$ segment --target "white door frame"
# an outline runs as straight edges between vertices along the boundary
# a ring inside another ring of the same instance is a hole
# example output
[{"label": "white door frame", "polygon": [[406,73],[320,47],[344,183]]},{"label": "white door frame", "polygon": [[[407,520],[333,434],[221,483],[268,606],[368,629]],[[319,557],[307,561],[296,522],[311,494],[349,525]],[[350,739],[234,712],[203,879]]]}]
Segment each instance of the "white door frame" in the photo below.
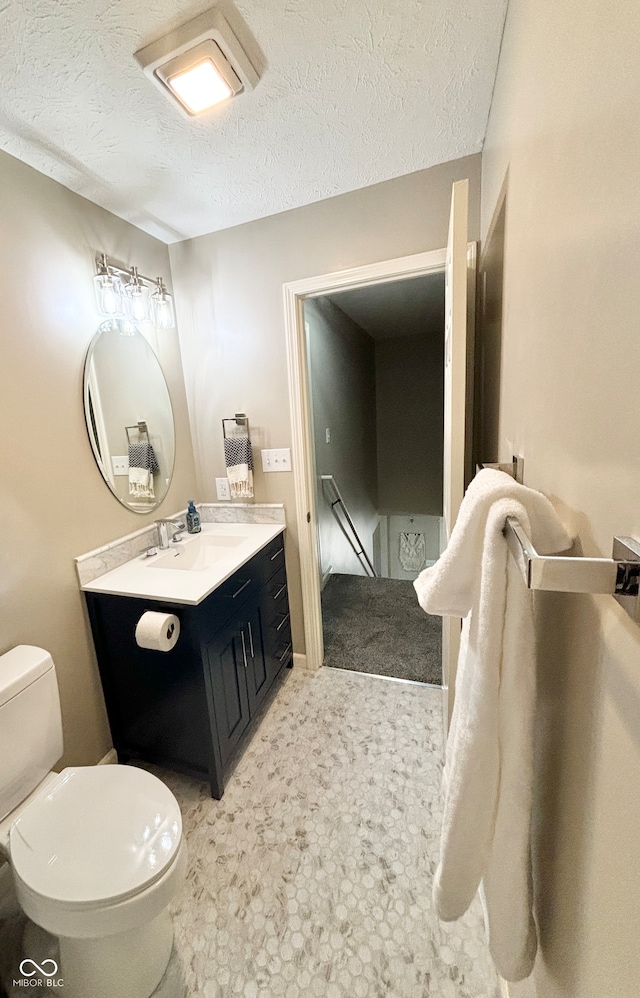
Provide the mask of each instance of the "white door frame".
[{"label": "white door frame", "polygon": [[294,477],[307,669],[318,670],[322,665],[324,656],[317,544],[316,491],[314,449],[312,430],[303,303],[305,299],[349,289],[354,289],[444,271],[446,264],[446,248],[435,250],[297,281],[283,285],[292,435],[292,468]]}]

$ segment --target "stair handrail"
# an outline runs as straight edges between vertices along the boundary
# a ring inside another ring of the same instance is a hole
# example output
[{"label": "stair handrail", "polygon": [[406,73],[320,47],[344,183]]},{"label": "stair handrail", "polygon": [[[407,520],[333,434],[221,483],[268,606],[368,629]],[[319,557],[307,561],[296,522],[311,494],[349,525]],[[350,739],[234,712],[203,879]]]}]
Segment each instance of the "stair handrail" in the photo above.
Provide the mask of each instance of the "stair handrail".
[{"label": "stair handrail", "polygon": [[[338,486],[334,476],[330,474],[320,476],[322,482],[328,482],[332,488],[336,497],[331,503],[331,508],[334,515],[342,530],[365,570],[367,575],[371,573],[370,577],[378,577],[377,573],[367,554]],[[335,506],[340,505],[345,518],[353,534],[356,543],[350,538],[338,516]],[[363,563],[362,558],[366,561]]]}]

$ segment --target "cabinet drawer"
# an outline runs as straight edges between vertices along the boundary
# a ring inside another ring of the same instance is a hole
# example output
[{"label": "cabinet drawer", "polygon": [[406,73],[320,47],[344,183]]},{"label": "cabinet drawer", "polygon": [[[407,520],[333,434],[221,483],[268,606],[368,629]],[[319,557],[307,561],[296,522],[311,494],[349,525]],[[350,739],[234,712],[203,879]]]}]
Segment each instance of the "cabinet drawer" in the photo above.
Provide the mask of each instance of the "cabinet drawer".
[{"label": "cabinet drawer", "polygon": [[260,586],[260,566],[256,563],[256,559],[252,559],[210,595],[199,607],[199,619],[202,636],[205,641],[217,633],[220,629],[237,611],[246,602],[257,598]]},{"label": "cabinet drawer", "polygon": [[279,602],[287,592],[287,581],[284,563],[274,574],[264,587],[263,593],[265,602],[267,606],[273,606]]},{"label": "cabinet drawer", "polygon": [[270,542],[261,554],[262,560],[262,575],[263,583],[267,583],[276,572],[284,568],[285,561],[284,548],[284,534],[280,534]]},{"label": "cabinet drawer", "polygon": [[254,597],[260,585],[260,579],[259,566],[254,558],[240,569],[216,590],[214,594],[224,603],[236,607],[250,597]]},{"label": "cabinet drawer", "polygon": [[290,629],[288,634],[283,637],[271,654],[271,658],[277,663],[277,668],[278,672],[291,661],[292,653],[292,643]]},{"label": "cabinet drawer", "polygon": [[276,612],[268,622],[263,618],[265,631],[264,635],[265,643],[265,647],[268,653],[274,653],[284,640],[285,644],[290,641],[291,631],[291,626],[289,609],[287,600],[282,604],[282,608]]}]

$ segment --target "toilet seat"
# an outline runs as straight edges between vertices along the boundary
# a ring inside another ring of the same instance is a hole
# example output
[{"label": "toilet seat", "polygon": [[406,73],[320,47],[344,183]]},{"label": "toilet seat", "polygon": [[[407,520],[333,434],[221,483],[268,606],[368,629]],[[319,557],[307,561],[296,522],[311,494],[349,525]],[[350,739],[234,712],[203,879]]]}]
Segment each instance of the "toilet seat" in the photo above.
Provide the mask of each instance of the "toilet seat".
[{"label": "toilet seat", "polygon": [[143,770],[133,767],[107,765],[66,769],[29,803],[12,825],[10,835],[11,862],[19,891],[55,904],[57,909],[76,913],[114,906],[145,893],[175,865],[182,841],[182,824],[179,806],[170,790],[157,778]]}]

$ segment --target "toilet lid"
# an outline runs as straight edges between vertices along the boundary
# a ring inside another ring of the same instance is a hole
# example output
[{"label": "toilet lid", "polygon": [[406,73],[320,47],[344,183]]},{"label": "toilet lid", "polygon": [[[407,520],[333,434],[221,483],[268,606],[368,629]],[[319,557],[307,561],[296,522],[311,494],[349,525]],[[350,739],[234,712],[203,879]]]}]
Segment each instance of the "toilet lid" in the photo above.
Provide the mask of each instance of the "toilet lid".
[{"label": "toilet lid", "polygon": [[142,769],[117,765],[66,769],[28,805],[12,826],[10,836],[11,861],[16,874],[33,892],[64,903],[89,905],[94,902],[127,898],[157,880],[171,863],[181,843],[182,824],[179,806],[171,791],[157,778]]}]

